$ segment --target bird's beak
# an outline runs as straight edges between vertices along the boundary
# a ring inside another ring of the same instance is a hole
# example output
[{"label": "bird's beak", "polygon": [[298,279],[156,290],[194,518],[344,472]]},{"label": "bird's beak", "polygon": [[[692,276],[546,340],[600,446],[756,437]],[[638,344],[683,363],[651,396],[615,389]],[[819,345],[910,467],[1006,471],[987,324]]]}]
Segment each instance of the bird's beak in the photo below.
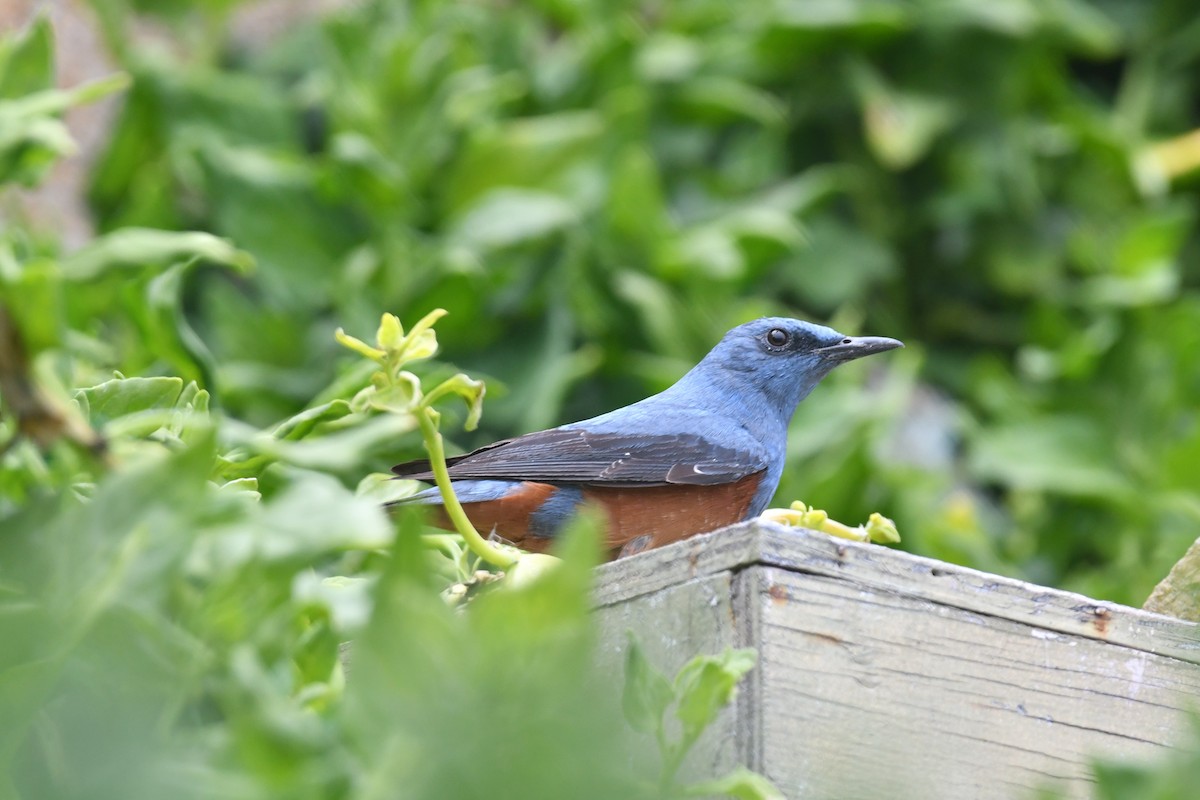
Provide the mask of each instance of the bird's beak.
[{"label": "bird's beak", "polygon": [[885,337],[867,336],[863,337],[846,337],[836,344],[817,349],[815,352],[823,357],[839,363],[860,358],[869,355],[897,348],[904,347],[903,343],[898,340]]}]

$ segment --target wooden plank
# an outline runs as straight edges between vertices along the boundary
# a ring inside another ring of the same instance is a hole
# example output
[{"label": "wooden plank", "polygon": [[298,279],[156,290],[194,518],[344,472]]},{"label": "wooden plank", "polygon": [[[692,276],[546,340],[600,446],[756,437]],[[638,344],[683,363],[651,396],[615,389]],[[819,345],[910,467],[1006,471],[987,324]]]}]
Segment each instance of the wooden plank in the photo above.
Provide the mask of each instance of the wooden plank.
[{"label": "wooden plank", "polygon": [[[732,604],[732,572],[722,571],[669,586],[655,593],[612,603],[597,610],[601,633],[601,669],[616,676],[622,676],[629,632],[633,634],[651,663],[670,678],[695,655],[717,653],[738,643]],[[697,743],[683,766],[685,774],[707,778],[723,774],[744,761],[736,734],[738,726],[737,710],[733,707],[724,710]],[[656,746],[651,737],[646,737],[644,757],[657,757]]]},{"label": "wooden plank", "polygon": [[1180,620],[984,572],[873,545],[833,539],[827,536],[771,525],[761,529],[761,562],[812,574],[844,578],[872,587],[1009,620],[1020,621],[1050,630],[1107,641],[1200,664],[1200,626]]},{"label": "wooden plank", "polygon": [[732,645],[757,647],[761,663],[744,684],[737,706],[706,739],[705,757],[688,764],[691,775],[705,778],[740,762],[765,772],[791,797],[1025,797],[1032,790],[1059,782],[1074,798],[1088,795],[1088,763],[1094,756],[1144,761],[1177,741],[1187,721],[1183,709],[1200,706],[1200,625],[878,547],[833,539],[822,534],[755,522],[730,528],[604,566],[596,595],[610,650],[620,651],[626,627],[636,630],[657,663],[669,671],[693,656]]},{"label": "wooden plank", "polygon": [[598,569],[598,581],[595,593],[596,604],[601,607],[649,594],[696,577],[739,569],[758,562],[762,553],[761,527],[753,522],[740,524],[601,565]]},{"label": "wooden plank", "polygon": [[871,587],[1057,631],[1107,641],[1200,664],[1200,625],[1021,581],[913,555],[880,546],[838,539],[819,533],[756,520],[608,564],[601,569],[597,600],[601,604],[652,592],[670,584],[715,571],[744,569],[754,564],[784,567],[798,572],[846,579]]},{"label": "wooden plank", "polygon": [[1049,784],[1067,784],[1071,796],[1086,796],[1089,757],[1098,756],[1143,760],[1157,755],[1187,727],[1183,709],[1200,700],[1200,670],[1176,659],[882,591],[842,580],[762,566],[746,574],[758,603],[760,666],[758,706],[761,743],[753,763],[777,782],[786,796],[973,798],[1014,797]]}]

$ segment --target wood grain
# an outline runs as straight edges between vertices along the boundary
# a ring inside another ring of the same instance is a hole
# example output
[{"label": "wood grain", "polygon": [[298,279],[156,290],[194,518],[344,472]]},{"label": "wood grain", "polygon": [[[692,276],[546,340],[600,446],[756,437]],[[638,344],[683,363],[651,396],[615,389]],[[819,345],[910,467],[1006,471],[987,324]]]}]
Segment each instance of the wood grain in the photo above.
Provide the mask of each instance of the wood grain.
[{"label": "wood grain", "polygon": [[[1179,742],[1187,720],[1185,709],[1200,707],[1200,637],[1196,624],[874,546],[832,539],[822,534],[755,522],[724,529],[601,567],[597,596],[602,621],[619,619],[673,668],[694,655],[747,644],[760,650],[760,665],[745,681],[731,719],[712,731],[705,753],[723,754],[690,763],[697,779],[728,767],[730,758],[765,772],[791,797],[1024,798],[1040,787],[1055,786],[1073,798],[1089,796],[1089,760],[1099,756],[1137,762],[1155,759]],[[611,622],[605,622],[606,636],[615,636]]]}]

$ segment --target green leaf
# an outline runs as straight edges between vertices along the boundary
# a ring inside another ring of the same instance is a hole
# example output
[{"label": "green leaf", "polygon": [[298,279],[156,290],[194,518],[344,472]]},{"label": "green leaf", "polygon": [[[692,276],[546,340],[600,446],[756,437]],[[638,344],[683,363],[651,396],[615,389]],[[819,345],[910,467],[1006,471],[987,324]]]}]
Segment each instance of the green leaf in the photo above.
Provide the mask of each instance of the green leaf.
[{"label": "green leaf", "polygon": [[54,68],[53,53],[54,39],[52,25],[46,15],[39,15],[21,36],[0,38],[0,98],[17,98],[54,87]]},{"label": "green leaf", "polygon": [[822,34],[840,29],[859,30],[866,32],[889,32],[902,29],[907,26],[914,11],[905,6],[884,0],[829,0],[825,2],[801,2],[787,2],[779,4],[773,23],[785,27],[807,30]]},{"label": "green leaf", "polygon": [[467,211],[453,227],[450,238],[455,244],[487,251],[538,239],[565,228],[577,221],[578,215],[570,203],[551,193],[524,189],[498,189],[489,193]]},{"label": "green leaf", "polygon": [[393,531],[382,509],[374,503],[357,497],[333,478],[315,473],[301,474],[281,492],[262,503],[244,506],[240,517],[197,542],[189,556],[188,569],[192,575],[210,577],[242,568],[251,563],[303,563],[331,552],[383,548],[391,542]]},{"label": "green leaf", "polygon": [[397,479],[394,474],[377,472],[365,475],[359,482],[355,490],[356,495],[380,504],[387,504],[410,496],[425,486],[417,481]]},{"label": "green leaf", "polygon": [[57,263],[47,259],[36,259],[20,262],[12,251],[0,243],[0,302],[4,302],[8,312],[14,319],[28,355],[33,355],[59,343],[67,327],[67,320],[60,273]]},{"label": "green leaf", "polygon": [[184,387],[183,379],[172,377],[156,377],[152,378],[117,378],[89,388],[79,390],[76,394],[84,398],[89,414],[89,420],[95,425],[101,425],[108,421],[137,412],[153,409],[173,409]]},{"label": "green leaf", "polygon": [[65,125],[57,119],[46,118],[12,119],[4,113],[5,109],[0,104],[0,185],[13,182],[28,186],[36,185],[56,160],[76,153],[76,146]]},{"label": "green leaf", "polygon": [[1037,490],[1082,497],[1117,498],[1132,490],[1115,466],[1109,438],[1084,418],[1057,416],[1021,420],[980,430],[970,441],[969,464],[973,475],[980,480],[997,482],[1015,489]]},{"label": "green leaf", "polygon": [[404,342],[404,331],[399,319],[394,314],[386,313],[382,315],[380,326],[376,333],[376,342],[379,348],[389,352],[398,349]]},{"label": "green leaf", "polygon": [[648,37],[637,53],[636,65],[639,73],[646,81],[654,83],[673,83],[685,80],[691,76],[704,61],[704,48],[696,40],[670,32],[660,31]]},{"label": "green leaf", "polygon": [[403,371],[392,379],[388,379],[380,373],[371,388],[375,390],[364,396],[366,405],[376,410],[397,414],[410,414],[420,402],[422,395],[419,379],[411,373]]},{"label": "green leaf", "polygon": [[880,162],[891,169],[902,170],[914,164],[928,152],[936,138],[954,122],[953,106],[940,97],[897,90],[887,84],[881,76],[863,62],[856,62],[852,74],[861,99],[863,121],[867,142]]},{"label": "green leaf", "polygon": [[212,353],[190,324],[183,307],[188,291],[187,279],[197,262],[193,260],[175,264],[151,279],[146,286],[146,303],[134,311],[142,320],[149,344],[162,358],[170,363],[182,378],[199,380],[210,386],[214,383],[215,364]]},{"label": "green leaf", "polygon": [[740,800],[785,800],[783,793],[764,776],[743,767],[738,767],[721,778],[685,786],[685,795],[693,797],[702,797],[718,795],[736,798]]},{"label": "green leaf", "polygon": [[345,347],[354,351],[365,357],[381,363],[386,355],[385,351],[372,346],[361,340],[345,333],[343,329],[339,327],[335,330],[334,335],[337,342]]},{"label": "green leaf", "polygon": [[390,351],[392,355],[392,369],[402,366],[412,361],[427,359],[435,355],[438,349],[437,337],[433,326],[448,313],[445,309],[435,308],[414,324],[408,334],[401,338],[394,349]]},{"label": "green leaf", "polygon": [[15,99],[0,99],[0,184],[13,181],[28,185],[37,183],[56,159],[75,152],[75,144],[66,127],[57,117],[73,106],[89,102],[126,87],[129,83],[126,75],[115,75],[69,90],[49,89]]},{"label": "green leaf", "polygon": [[638,246],[648,256],[653,254],[671,228],[658,167],[650,153],[641,148],[629,147],[619,156],[612,176],[607,201],[607,215],[614,234]]},{"label": "green leaf", "polygon": [[732,123],[747,119],[769,128],[779,127],[785,120],[783,105],[771,94],[747,83],[727,77],[704,77],[687,82],[681,89],[680,101],[693,113],[709,121]]},{"label": "green leaf", "polygon": [[462,373],[458,373],[440,384],[427,394],[424,404],[430,406],[446,395],[457,395],[463,398],[468,406],[468,416],[463,426],[468,430],[474,430],[478,423],[482,414],[482,405],[486,392],[486,384],[482,381],[473,379]]},{"label": "green leaf", "polygon": [[93,279],[105,273],[122,269],[168,266],[182,260],[198,259],[230,267],[240,272],[247,272],[255,266],[253,257],[225,240],[207,233],[166,231],[153,229],[125,228],[98,238],[63,260],[63,274],[68,280],[84,281]]},{"label": "green leaf", "polygon": [[[544,191],[550,189],[565,171],[593,154],[593,148],[604,132],[604,121],[599,113],[592,111],[564,111],[546,116],[505,121],[493,127],[483,129],[467,143],[444,181],[446,197],[445,216],[460,217],[467,208],[477,205],[484,195],[501,187],[518,187]],[[490,221],[488,227],[499,223]]]},{"label": "green leaf", "polygon": [[642,733],[654,733],[661,728],[665,711],[674,699],[675,693],[670,681],[649,663],[633,634],[628,632],[625,668],[625,680],[622,704],[625,717],[633,729]]},{"label": "green leaf", "polygon": [[674,691],[678,698],[676,716],[683,725],[685,742],[693,740],[714,720],[718,712],[732,700],[736,693],[736,685],[747,672],[754,667],[757,659],[757,652],[753,648],[731,649],[718,656],[698,656],[682,668],[674,681]]},{"label": "green leaf", "polygon": [[340,398],[305,410],[280,423],[272,433],[275,438],[292,441],[303,439],[311,433],[321,424],[334,421],[343,418],[351,413],[350,403]]},{"label": "green leaf", "polygon": [[[439,798],[504,796],[538,798],[641,798],[621,732],[620,717],[608,684],[595,670],[596,621],[590,610],[596,537],[570,535],[562,566],[517,591],[489,592],[472,601],[468,613],[453,613],[427,583],[419,517],[402,515],[392,556],[373,591],[374,605],[366,630],[354,640],[345,700],[338,717],[359,764],[357,775],[382,797],[393,795],[399,779],[408,798]],[[553,761],[531,767],[522,752],[554,753]]]},{"label": "green leaf", "polygon": [[417,424],[415,416],[408,414],[385,414],[371,417],[352,427],[297,441],[280,440],[247,427],[227,425],[223,431],[230,441],[260,455],[300,467],[325,472],[342,473],[359,470],[368,459],[394,447],[397,439],[413,430]]}]

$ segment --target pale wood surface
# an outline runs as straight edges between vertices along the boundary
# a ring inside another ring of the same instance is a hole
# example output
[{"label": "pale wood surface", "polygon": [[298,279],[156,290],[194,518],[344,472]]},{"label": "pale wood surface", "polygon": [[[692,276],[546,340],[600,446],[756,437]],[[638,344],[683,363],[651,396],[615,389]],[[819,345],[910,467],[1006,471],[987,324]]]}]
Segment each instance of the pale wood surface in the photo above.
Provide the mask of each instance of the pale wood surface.
[{"label": "pale wood surface", "polygon": [[[739,645],[733,609],[733,577],[730,571],[720,571],[664,588],[638,602],[620,603],[601,608],[599,614],[602,636],[601,657],[610,674],[621,678],[629,632],[634,634],[650,662],[670,678],[694,655],[715,653]],[[699,776],[712,776],[726,772],[742,761],[735,708],[724,710],[689,756],[683,768]],[[646,736],[644,754],[648,759],[657,752],[652,737]],[[705,643],[697,650],[696,643]]]},{"label": "pale wood surface", "polygon": [[758,647],[761,664],[745,684],[737,707],[718,724],[689,768],[699,777],[722,771],[738,760],[766,773],[791,797],[1027,798],[1035,788],[1054,784],[1076,798],[1088,796],[1088,761],[1094,755],[1138,761],[1153,758],[1178,739],[1187,721],[1181,709],[1200,707],[1200,635],[1195,624],[869,545],[857,544],[767,523],[749,523],[603,566],[597,596],[611,653],[623,648],[626,628],[633,629],[657,665],[671,671],[691,657],[733,645]]}]

